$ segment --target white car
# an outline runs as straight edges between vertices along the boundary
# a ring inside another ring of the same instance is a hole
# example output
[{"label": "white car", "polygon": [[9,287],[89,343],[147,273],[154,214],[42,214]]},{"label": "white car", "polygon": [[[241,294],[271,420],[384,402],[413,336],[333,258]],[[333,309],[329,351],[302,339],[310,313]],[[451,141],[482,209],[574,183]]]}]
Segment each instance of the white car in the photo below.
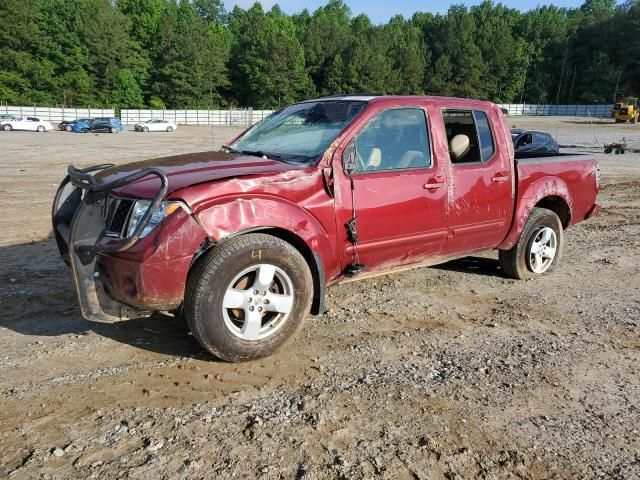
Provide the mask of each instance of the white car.
[{"label": "white car", "polygon": [[5,131],[18,130],[44,132],[49,130],[53,130],[53,125],[47,121],[43,121],[36,117],[17,117],[13,119],[0,120],[0,128]]},{"label": "white car", "polygon": [[138,123],[134,127],[135,131],[148,132],[171,132],[177,129],[177,124],[172,122],[167,121],[163,119],[152,119],[145,122]]}]

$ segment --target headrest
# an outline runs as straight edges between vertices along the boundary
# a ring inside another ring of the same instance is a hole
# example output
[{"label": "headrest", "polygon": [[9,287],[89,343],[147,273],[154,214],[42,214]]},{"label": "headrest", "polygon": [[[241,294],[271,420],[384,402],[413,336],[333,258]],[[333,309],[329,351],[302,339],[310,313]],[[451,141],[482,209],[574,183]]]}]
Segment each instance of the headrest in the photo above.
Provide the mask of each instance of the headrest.
[{"label": "headrest", "polygon": [[382,159],[382,152],[380,148],[372,148],[367,163],[367,167],[373,167],[377,168],[380,167]]},{"label": "headrest", "polygon": [[452,138],[449,144],[450,152],[451,156],[454,161],[458,160],[465,156],[469,152],[470,146],[470,140],[468,136],[463,134],[459,134]]}]

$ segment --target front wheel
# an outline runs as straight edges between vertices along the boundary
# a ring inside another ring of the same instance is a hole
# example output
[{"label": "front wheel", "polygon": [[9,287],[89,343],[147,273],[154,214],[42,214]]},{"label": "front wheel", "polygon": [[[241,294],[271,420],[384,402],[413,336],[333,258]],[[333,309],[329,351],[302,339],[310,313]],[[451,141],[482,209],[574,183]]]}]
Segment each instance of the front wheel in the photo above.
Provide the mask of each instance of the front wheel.
[{"label": "front wheel", "polygon": [[38,126],[36,131],[41,133],[46,131],[45,127],[43,126]]},{"label": "front wheel", "polygon": [[110,128],[110,133],[114,134],[117,133],[118,133],[118,132],[117,128],[113,127]]},{"label": "front wheel", "polygon": [[73,128],[71,125],[66,125],[64,129],[67,131],[65,132],[72,132]]},{"label": "front wheel", "polygon": [[201,259],[190,274],[185,299],[185,317],[195,338],[213,355],[230,362],[239,362],[265,357],[276,352],[299,331],[310,308],[313,284],[309,268],[304,258],[293,246],[273,236],[262,234],[250,234],[234,238],[213,249]]},{"label": "front wheel", "polygon": [[166,131],[170,133],[171,132],[173,132],[173,127],[169,126],[166,129]]},{"label": "front wheel", "polygon": [[534,208],[524,226],[518,242],[509,250],[499,250],[499,257],[500,265],[507,276],[518,279],[526,279],[551,271],[558,263],[562,255],[564,236],[563,228],[560,220],[556,213],[550,210],[542,208]]},{"label": "front wheel", "polygon": [[3,126],[3,130],[7,131],[11,131],[12,130],[12,126],[7,124]]}]

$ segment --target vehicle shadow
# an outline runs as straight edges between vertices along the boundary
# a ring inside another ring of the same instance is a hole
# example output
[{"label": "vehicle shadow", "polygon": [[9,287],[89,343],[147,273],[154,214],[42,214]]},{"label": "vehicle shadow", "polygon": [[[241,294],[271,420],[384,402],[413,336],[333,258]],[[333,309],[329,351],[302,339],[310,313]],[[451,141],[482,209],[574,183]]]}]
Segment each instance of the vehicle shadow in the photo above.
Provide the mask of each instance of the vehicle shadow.
[{"label": "vehicle shadow", "polygon": [[[144,350],[169,356],[176,356],[212,360],[216,359],[203,349],[191,334],[185,321],[178,317],[156,314],[148,318],[112,323],[100,323],[87,321],[81,315],[74,289],[71,273],[59,256],[54,238],[50,237],[43,241],[0,247],[0,263],[5,267],[0,273],[0,335],[3,328],[25,336],[43,337],[83,336],[92,332],[120,343]],[[433,267],[438,269],[502,277],[502,273],[495,259],[477,257],[468,257]]]},{"label": "vehicle shadow", "polygon": [[432,268],[449,271],[474,274],[482,276],[506,278],[496,259],[472,256],[469,256],[451,261],[443,264],[433,266]]},{"label": "vehicle shadow", "polygon": [[85,320],[81,315],[74,289],[70,271],[59,257],[55,241],[52,237],[44,241],[0,247],[0,262],[4,267],[0,273],[0,332],[3,328],[23,335],[41,337],[82,336],[92,332],[115,341],[148,351],[165,355],[215,360],[210,354],[203,349],[193,337],[183,319],[160,314],[156,314],[148,318],[131,320],[115,323],[98,323]]}]

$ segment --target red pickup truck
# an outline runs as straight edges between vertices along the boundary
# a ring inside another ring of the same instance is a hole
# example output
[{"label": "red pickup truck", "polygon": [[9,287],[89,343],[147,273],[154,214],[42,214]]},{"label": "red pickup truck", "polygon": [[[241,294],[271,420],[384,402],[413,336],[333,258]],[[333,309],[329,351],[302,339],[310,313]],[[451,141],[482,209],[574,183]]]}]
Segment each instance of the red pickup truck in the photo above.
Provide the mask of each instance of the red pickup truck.
[{"label": "red pickup truck", "polygon": [[204,152],[150,160],[121,166],[103,165],[81,170],[70,166],[53,204],[53,225],[60,252],[71,267],[83,315],[93,321],[111,321],[148,316],[156,311],[184,314],[194,336],[210,353],[229,361],[245,361],[273,353],[299,330],[307,313],[322,314],[327,285],[411,267],[436,264],[484,250],[497,249],[505,276],[524,278],[549,272],[561,258],[564,229],[598,214],[599,167],[597,161],[584,156],[562,155],[515,158],[509,127],[502,111],[491,102],[440,97],[338,96],[299,103],[280,110],[240,135],[220,152]]}]

